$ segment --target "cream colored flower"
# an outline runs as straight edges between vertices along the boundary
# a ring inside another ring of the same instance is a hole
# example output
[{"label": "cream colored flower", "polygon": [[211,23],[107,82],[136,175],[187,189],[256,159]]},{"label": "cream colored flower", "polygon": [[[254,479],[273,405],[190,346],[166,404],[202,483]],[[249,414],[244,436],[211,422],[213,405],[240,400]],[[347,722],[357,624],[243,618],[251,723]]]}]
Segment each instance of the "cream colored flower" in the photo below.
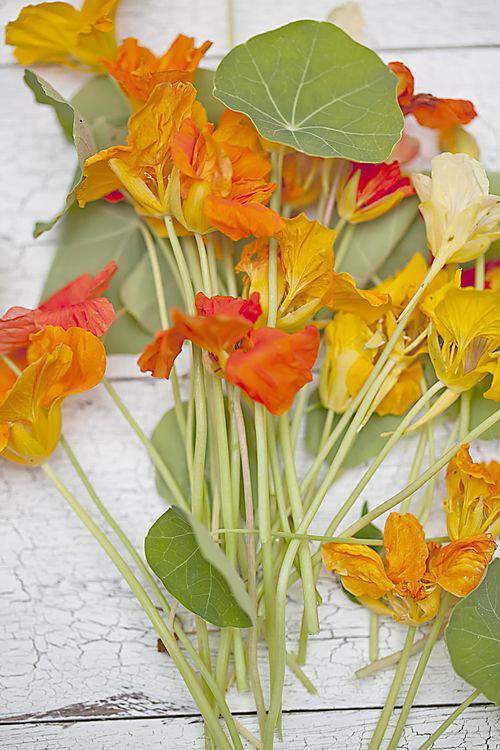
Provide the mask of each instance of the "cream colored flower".
[{"label": "cream colored flower", "polygon": [[466,154],[443,153],[435,157],[432,161],[431,177],[418,173],[412,176],[412,181],[421,202],[419,207],[425,221],[429,246],[439,265],[451,262],[465,262],[481,256],[495,238],[500,237],[500,230],[496,227],[500,219],[500,197],[489,193],[489,182],[485,171],[479,162]]}]

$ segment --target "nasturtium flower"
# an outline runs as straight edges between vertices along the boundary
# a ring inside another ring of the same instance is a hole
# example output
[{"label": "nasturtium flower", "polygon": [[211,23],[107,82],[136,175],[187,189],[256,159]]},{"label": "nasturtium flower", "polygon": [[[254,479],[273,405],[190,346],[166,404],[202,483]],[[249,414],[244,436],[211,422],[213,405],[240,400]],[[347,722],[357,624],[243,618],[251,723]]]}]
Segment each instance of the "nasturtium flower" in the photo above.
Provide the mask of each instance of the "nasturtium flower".
[{"label": "nasturtium flower", "polygon": [[192,84],[179,82],[174,84],[164,83],[156,87],[143,107],[129,118],[127,145],[113,146],[97,153],[86,160],[83,170],[83,180],[77,191],[77,198],[81,208],[87,203],[104,197],[117,190],[123,191],[131,198],[138,213],[147,217],[161,218],[170,213],[170,206],[167,191],[172,165],[171,147],[173,139],[185,119],[195,114],[203,119],[204,114],[200,105],[195,107],[196,92]]},{"label": "nasturtium flower", "polygon": [[[495,291],[452,287],[447,292],[429,313],[432,323],[432,327],[428,337],[429,353],[437,376],[455,396],[471,388],[489,373],[494,374],[498,360],[497,350],[500,345],[500,293]],[[486,391],[485,396],[490,397]]]},{"label": "nasturtium flower", "polygon": [[488,532],[494,535],[500,532],[500,463],[496,461],[484,462],[474,462],[469,454],[469,445],[462,445],[459,451],[449,463],[446,473],[447,496],[444,501],[449,539],[456,540],[479,535]]},{"label": "nasturtium flower", "polygon": [[496,549],[496,544],[489,533],[455,540],[444,546],[435,549],[430,553],[428,568],[429,579],[446,591],[458,597],[467,596],[481,581],[488,565],[491,560]]},{"label": "nasturtium flower", "polygon": [[384,544],[385,554],[382,558],[375,550],[365,544],[344,544],[330,543],[322,545],[322,554],[325,567],[341,576],[344,587],[366,606],[377,612],[390,615],[397,621],[417,625],[434,618],[439,605],[439,589],[434,583],[427,581],[429,553],[423,529],[417,518],[410,514],[400,514],[392,512],[386,522],[384,532]]},{"label": "nasturtium flower", "polygon": [[465,154],[443,153],[433,158],[431,176],[420,174],[412,175],[413,184],[421,202],[419,207],[425,222],[428,245],[438,264],[467,262],[480,256],[487,250],[494,239],[500,236],[500,230],[497,226],[500,219],[500,197],[489,193],[489,183],[485,170],[476,160]]},{"label": "nasturtium flower", "polygon": [[138,360],[142,372],[151,372],[154,377],[169,377],[172,366],[182,347],[184,341],[188,339],[207,353],[206,362],[215,374],[238,386],[252,399],[265,405],[272,414],[280,415],[289,409],[298,390],[313,378],[311,372],[319,347],[319,332],[312,326],[292,334],[269,328],[255,328],[254,324],[261,314],[258,294],[252,294],[248,300],[229,296],[217,296],[209,298],[200,292],[196,297],[197,315],[186,315],[175,308],[171,315],[173,325],[170,329],[159,332]]},{"label": "nasturtium flower", "polygon": [[218,230],[235,241],[253,234],[257,237],[270,236],[280,228],[282,221],[280,216],[266,205],[277,186],[267,180],[271,167],[269,156],[257,143],[254,130],[243,123],[241,127],[235,127],[240,118],[238,114],[227,111],[216,130],[211,123],[201,123],[190,117],[183,122],[173,140],[172,149],[174,168],[170,181],[169,194],[173,216],[187,230],[204,234]]},{"label": "nasturtium flower", "polygon": [[441,151],[452,153],[464,153],[475,159],[479,159],[480,154],[477,142],[473,135],[467,131],[460,125],[455,125],[440,132],[439,139],[439,147]]},{"label": "nasturtium flower", "polygon": [[29,337],[47,326],[56,326],[66,329],[73,327],[83,328],[96,336],[102,336],[111,325],[114,319],[114,311],[112,303],[102,295],[109,285],[118,268],[115,262],[111,261],[93,278],[87,273],[81,275],[54,293],[34,310],[21,307],[10,308],[0,320],[0,354],[5,354],[28,347]]},{"label": "nasturtium flower", "polygon": [[399,163],[395,161],[390,164],[370,164],[352,163],[341,180],[337,192],[337,210],[341,218],[350,223],[354,224],[372,220],[377,218],[397,205],[406,197],[415,193],[408,177],[403,176],[400,170]]},{"label": "nasturtium flower", "polygon": [[292,211],[303,209],[318,202],[321,192],[321,177],[324,161],[317,157],[313,157],[297,152],[284,155],[283,166],[282,191],[282,199],[283,205],[288,206]]},{"label": "nasturtium flower", "polygon": [[412,114],[420,125],[433,129],[444,130],[454,126],[468,124],[477,114],[472,103],[468,100],[439,98],[429,94],[414,94],[414,78],[409,68],[400,62],[390,62],[389,67],[398,79],[397,91],[398,101],[404,115]]},{"label": "nasturtium flower", "polygon": [[85,0],[80,10],[65,2],[45,2],[24,7],[16,20],[6,24],[6,43],[15,47],[14,55],[21,65],[27,66],[37,63],[57,63],[69,66],[102,72],[104,69],[103,58],[114,59],[117,51],[114,29],[114,19],[119,0]]},{"label": "nasturtium flower", "polygon": [[98,384],[104,376],[106,363],[105,351],[102,342],[91,333],[81,328],[70,328],[66,330],[59,327],[49,326],[31,336],[27,351],[27,365],[20,375],[6,375],[7,364],[3,363],[0,378],[0,455],[16,463],[36,465],[44,462],[55,449],[61,433],[61,406],[65,397],[86,391]]},{"label": "nasturtium flower", "polygon": [[146,47],[139,45],[136,38],[125,38],[119,47],[115,59],[103,60],[106,69],[117,81],[125,94],[129,97],[135,108],[140,107],[150,96],[156,85],[161,83],[192,82],[196,70],[202,58],[213,43],[206,41],[197,49],[194,38],[179,34],[167,51],[159,57]]}]

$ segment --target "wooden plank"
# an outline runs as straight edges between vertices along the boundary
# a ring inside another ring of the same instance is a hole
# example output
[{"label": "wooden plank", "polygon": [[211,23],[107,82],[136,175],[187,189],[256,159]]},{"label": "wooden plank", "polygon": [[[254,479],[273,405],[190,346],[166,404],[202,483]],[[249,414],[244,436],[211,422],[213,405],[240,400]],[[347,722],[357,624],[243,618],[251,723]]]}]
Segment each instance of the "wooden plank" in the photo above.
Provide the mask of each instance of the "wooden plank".
[{"label": "wooden plank", "polygon": [[[168,746],[169,750],[201,750],[204,746],[202,723],[198,719],[169,717],[150,720],[85,721],[72,724],[38,723],[30,725],[0,726],[0,742],[4,750],[85,750],[93,746],[101,750],[136,750],[140,748],[159,750]],[[365,711],[323,711],[307,713],[289,713],[283,715],[283,747],[295,749],[336,750],[365,750],[378,718],[378,712],[370,709]],[[499,747],[498,711],[491,707],[472,705],[447,731],[434,745],[435,750],[494,750]],[[421,745],[449,714],[452,708],[416,709],[412,712],[399,745],[400,750],[417,750]],[[241,722],[253,732],[257,732],[257,724],[254,718],[239,716]],[[246,749],[251,746],[244,742]]]},{"label": "wooden plank", "polygon": [[[97,716],[139,716],[193,711],[192,703],[174,666],[165,654],[157,653],[155,633],[109,561],[40,472],[2,462],[0,468],[1,523],[0,528],[1,591],[2,599],[0,675],[2,695],[0,719],[77,718],[83,714]],[[165,501],[156,495],[152,468],[136,437],[129,430],[103,388],[98,389],[66,402],[63,429],[101,496],[140,549],[148,526],[165,510]],[[287,709],[347,708],[382,705],[391,679],[389,672],[359,683],[353,677],[354,670],[366,663],[368,652],[368,613],[347,600],[330,574],[322,578],[321,632],[311,642],[306,672],[318,687],[318,696],[310,695],[288,673],[284,703]],[[170,384],[151,380],[119,382],[117,389],[145,430],[152,431],[160,409],[171,407]],[[470,690],[452,671],[442,643],[432,657],[417,704],[461,703]],[[403,445],[383,465],[363,496],[375,505],[404,484],[413,450]],[[345,471],[324,503],[314,528],[320,532],[359,478],[359,471]],[[62,451],[58,450],[50,463],[84,503],[93,510]],[[290,648],[295,647],[301,625],[300,589],[291,592],[288,620]],[[400,647],[405,629],[387,620],[381,630],[381,649],[384,654]],[[231,693],[231,705],[237,710],[252,710],[248,696]],[[433,522],[429,528],[437,534],[443,531],[443,514],[439,511],[439,523]],[[494,446],[483,443],[478,456],[493,456]],[[441,483],[435,495],[438,507],[445,491]],[[302,452],[299,457],[300,472],[309,459]],[[447,434],[438,430],[438,450]],[[187,378],[182,378],[182,389],[186,394]],[[359,515],[360,503],[351,517]]]},{"label": "wooden plank", "polygon": [[[497,45],[500,22],[499,5],[491,0],[476,0],[475,4],[464,0],[456,0],[452,3],[421,0],[411,6],[391,0],[361,0],[360,5],[366,20],[365,43],[377,49],[386,49],[450,47]],[[190,0],[189,6],[182,0],[173,0],[166,5],[163,0],[122,0],[117,16],[118,38],[133,36],[159,53],[164,50],[179,31],[194,36],[199,40],[211,39],[214,43],[209,55],[218,55],[228,50],[229,32],[225,0]],[[306,7],[300,0],[276,0],[272,4],[265,0],[256,0],[251,4],[241,0],[232,0],[234,11],[234,41],[239,44],[253,35],[295,20],[306,18],[325,20],[333,8],[341,4],[338,0],[310,0]],[[0,8],[0,25],[16,18],[20,10],[26,3],[22,0],[4,0]],[[7,64],[12,61],[12,49],[3,46],[0,55],[0,63]]]}]

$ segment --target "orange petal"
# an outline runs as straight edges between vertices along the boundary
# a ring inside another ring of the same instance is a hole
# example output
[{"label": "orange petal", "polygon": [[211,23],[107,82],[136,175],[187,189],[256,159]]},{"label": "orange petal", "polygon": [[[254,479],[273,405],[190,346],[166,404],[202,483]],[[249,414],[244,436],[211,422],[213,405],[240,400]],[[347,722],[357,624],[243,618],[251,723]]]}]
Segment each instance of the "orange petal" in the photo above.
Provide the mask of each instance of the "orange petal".
[{"label": "orange petal", "polygon": [[381,557],[369,546],[362,544],[344,544],[328,543],[322,545],[322,554],[323,562],[326,568],[342,576],[342,582],[346,589],[356,596],[367,596],[377,600],[395,587],[386,574]]},{"label": "orange petal", "polygon": [[428,551],[425,541],[425,533],[418,519],[410,513],[402,514],[392,512],[388,517],[385,525],[384,534],[385,561],[388,576],[395,584],[415,582],[421,579],[425,573]]},{"label": "orange petal", "polygon": [[[235,199],[219,198],[210,194],[205,201],[205,211],[212,225],[235,241],[251,235],[258,237],[269,237],[274,235],[280,228],[282,224],[282,219],[275,211],[258,203],[242,203]],[[269,198],[273,188],[268,188]]]},{"label": "orange petal", "polygon": [[11,307],[0,320],[0,354],[8,354],[18,349],[26,347],[29,339],[29,336],[37,330],[35,323],[35,311],[20,307]]},{"label": "orange petal", "polygon": [[138,364],[142,372],[151,372],[152,376],[156,378],[168,378],[175,360],[181,350],[185,337],[175,328],[171,328],[166,330],[158,332],[152,342],[148,344],[138,360]]},{"label": "orange petal", "polygon": [[454,541],[431,554],[429,562],[428,571],[430,578],[447,591],[459,597],[466,596],[479,584],[496,548],[496,544],[488,533]]},{"label": "orange petal", "polygon": [[202,316],[209,317],[220,315],[234,318],[238,320],[242,318],[254,324],[260,316],[262,311],[260,306],[258,293],[252,293],[249,299],[245,299],[238,297],[219,295],[208,297],[202,292],[196,294],[195,302],[197,310]]},{"label": "orange petal", "polygon": [[374,290],[364,290],[357,288],[355,281],[349,273],[338,273],[334,272],[329,293],[325,303],[334,310],[355,314],[368,324],[372,324],[391,308],[391,302],[388,294]]},{"label": "orange petal", "polygon": [[434,129],[442,130],[457,125],[462,125],[468,123],[477,116],[474,106],[470,100],[438,98],[428,94],[419,94],[413,98],[409,109],[409,113],[413,114],[418,123],[423,126]]},{"label": "orange petal", "polygon": [[311,371],[317,356],[320,340],[319,333],[315,327],[311,326],[296,333],[288,334],[274,328],[261,328],[250,333],[247,350],[237,350],[229,356],[226,366],[226,378],[246,392],[254,400],[264,404],[272,414],[281,415],[291,407],[296,394],[304,384],[312,380]]},{"label": "orange petal", "polygon": [[409,68],[401,62],[392,62],[388,64],[389,69],[398,77],[397,92],[398,102],[401,108],[405,111],[405,107],[411,103],[414,91],[414,78]]}]

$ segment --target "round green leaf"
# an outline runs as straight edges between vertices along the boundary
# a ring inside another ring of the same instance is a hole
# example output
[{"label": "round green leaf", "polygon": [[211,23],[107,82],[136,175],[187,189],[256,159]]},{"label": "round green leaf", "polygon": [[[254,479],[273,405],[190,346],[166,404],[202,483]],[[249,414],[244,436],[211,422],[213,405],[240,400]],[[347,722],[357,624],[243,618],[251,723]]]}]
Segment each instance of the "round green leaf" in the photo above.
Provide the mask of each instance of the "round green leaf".
[{"label": "round green leaf", "polygon": [[242,581],[224,553],[214,542],[208,530],[190,515],[176,507],[172,507],[151,526],[145,540],[145,552],[148,563],[170,593],[188,609],[214,625],[221,627],[250,627],[252,623],[252,604]]},{"label": "round green leaf", "polygon": [[495,559],[490,565],[486,575],[481,584],[455,606],[446,629],[445,637],[454,670],[461,677],[496,704],[500,704],[500,559]]},{"label": "round green leaf", "polygon": [[263,137],[308,154],[323,157],[340,157],[361,162],[379,163],[387,159],[402,133],[403,118],[396,96],[396,77],[374,52],[354,41],[342,30],[330,23],[307,20],[291,23],[272,31],[254,37],[233,49],[221,62],[215,76],[215,96],[230,108],[244,113],[250,117]]}]

